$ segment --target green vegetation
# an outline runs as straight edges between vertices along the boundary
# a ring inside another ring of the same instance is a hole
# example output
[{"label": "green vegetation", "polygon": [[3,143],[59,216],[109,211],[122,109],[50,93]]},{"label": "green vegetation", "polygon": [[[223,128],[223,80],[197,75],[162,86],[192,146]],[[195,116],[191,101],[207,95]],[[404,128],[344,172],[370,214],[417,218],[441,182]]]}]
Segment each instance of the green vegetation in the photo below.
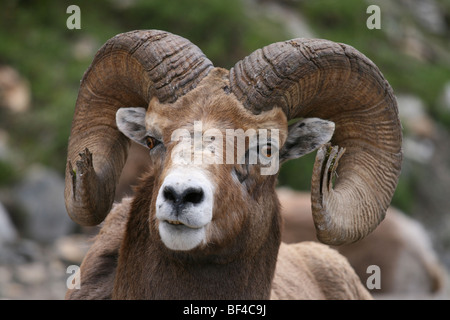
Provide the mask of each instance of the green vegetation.
[{"label": "green vegetation", "polygon": [[11,163],[0,160],[0,187],[5,186],[12,183],[16,181],[17,177],[16,169],[15,168]]}]

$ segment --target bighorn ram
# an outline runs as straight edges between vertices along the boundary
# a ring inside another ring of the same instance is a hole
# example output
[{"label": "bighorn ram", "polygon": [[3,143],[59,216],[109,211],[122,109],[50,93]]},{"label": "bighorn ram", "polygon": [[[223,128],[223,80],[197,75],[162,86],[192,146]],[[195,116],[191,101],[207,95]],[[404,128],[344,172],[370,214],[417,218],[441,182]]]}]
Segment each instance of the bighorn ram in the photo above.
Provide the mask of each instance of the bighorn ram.
[{"label": "bighorn ram", "polygon": [[[81,83],[69,140],[65,195],[67,211],[72,219],[82,225],[96,225],[106,218],[113,204],[115,187],[127,157],[129,138],[150,148],[150,168],[137,188],[135,196],[114,207],[81,266],[81,289],[67,292],[68,298],[180,298],[184,299],[343,298],[371,298],[348,263],[335,251],[321,244],[280,245],[280,211],[275,189],[278,174],[268,171],[275,160],[283,161],[301,156],[318,148],[312,181],[312,209],[318,237],[325,243],[338,244],[357,241],[371,232],[383,218],[397,184],[401,165],[401,130],[395,98],[390,86],[373,63],[352,47],[324,40],[297,39],[273,44],[256,51],[237,63],[230,71],[215,67],[198,48],[185,39],[166,32],[152,30],[123,33],[109,40],[98,52]],[[245,132],[244,153],[239,151],[238,132]],[[193,136],[194,148],[185,148]],[[303,118],[288,126],[288,120]],[[258,161],[250,162],[256,151]],[[228,131],[237,135],[228,140]],[[331,138],[332,147],[325,143]]]}]

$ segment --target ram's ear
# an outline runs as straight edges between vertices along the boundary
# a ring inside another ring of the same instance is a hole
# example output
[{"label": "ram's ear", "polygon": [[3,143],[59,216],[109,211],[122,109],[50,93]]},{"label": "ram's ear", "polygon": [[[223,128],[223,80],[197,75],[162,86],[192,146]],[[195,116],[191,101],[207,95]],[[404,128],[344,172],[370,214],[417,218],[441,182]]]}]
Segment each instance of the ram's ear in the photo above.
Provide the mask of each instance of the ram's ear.
[{"label": "ram's ear", "polygon": [[145,119],[146,109],[142,108],[120,108],[116,114],[116,123],[118,128],[125,136],[134,141],[142,145],[146,146],[145,142],[146,132],[145,123]]},{"label": "ram's ear", "polygon": [[280,163],[290,159],[298,158],[315,150],[329,141],[333,135],[335,127],[333,122],[324,120],[317,118],[306,118],[289,126],[287,139],[280,152]]}]

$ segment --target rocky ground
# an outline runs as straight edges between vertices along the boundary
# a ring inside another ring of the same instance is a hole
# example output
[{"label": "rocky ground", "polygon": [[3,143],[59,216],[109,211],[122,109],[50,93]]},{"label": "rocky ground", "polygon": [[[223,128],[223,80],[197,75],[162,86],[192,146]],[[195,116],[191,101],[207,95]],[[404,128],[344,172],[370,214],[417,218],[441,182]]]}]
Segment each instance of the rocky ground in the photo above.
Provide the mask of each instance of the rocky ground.
[{"label": "rocky ground", "polygon": [[[0,299],[63,299],[66,289],[66,282],[71,274],[67,269],[71,265],[79,266],[90,245],[90,240],[98,228],[86,229],[80,229],[69,219],[65,210],[63,193],[64,187],[63,177],[51,169],[36,165],[27,171],[23,180],[9,189],[0,191]],[[16,214],[13,222],[7,210],[13,210]]]},{"label": "rocky ground", "polygon": [[21,299],[58,300],[63,299],[67,288],[66,284],[72,273],[68,267],[72,265],[79,266],[84,255],[88,247],[89,240],[87,236],[81,235],[71,235],[73,236],[62,237],[53,244],[49,245],[44,245],[28,240],[23,240],[3,246],[0,258],[3,262],[0,266],[0,299]]}]

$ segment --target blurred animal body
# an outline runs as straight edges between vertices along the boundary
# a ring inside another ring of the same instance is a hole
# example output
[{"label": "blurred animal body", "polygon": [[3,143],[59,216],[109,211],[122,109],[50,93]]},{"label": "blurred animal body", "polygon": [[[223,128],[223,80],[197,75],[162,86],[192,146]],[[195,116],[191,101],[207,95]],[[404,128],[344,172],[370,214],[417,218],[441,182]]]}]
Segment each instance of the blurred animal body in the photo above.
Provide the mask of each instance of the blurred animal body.
[{"label": "blurred animal body", "polygon": [[[375,231],[362,240],[356,243],[335,247],[340,253],[346,257],[364,284],[370,275],[367,271],[370,265],[375,265],[379,267],[381,272],[381,288],[369,290],[378,297],[402,297],[429,298],[434,295],[439,296],[444,290],[446,283],[446,273],[438,259],[428,234],[421,224],[393,207],[389,207],[384,220]],[[311,216],[311,202],[309,193],[295,191],[285,188],[278,188],[277,192],[281,205],[281,210],[283,219],[282,240],[287,243],[294,243],[306,241],[317,241],[314,225]]]}]

